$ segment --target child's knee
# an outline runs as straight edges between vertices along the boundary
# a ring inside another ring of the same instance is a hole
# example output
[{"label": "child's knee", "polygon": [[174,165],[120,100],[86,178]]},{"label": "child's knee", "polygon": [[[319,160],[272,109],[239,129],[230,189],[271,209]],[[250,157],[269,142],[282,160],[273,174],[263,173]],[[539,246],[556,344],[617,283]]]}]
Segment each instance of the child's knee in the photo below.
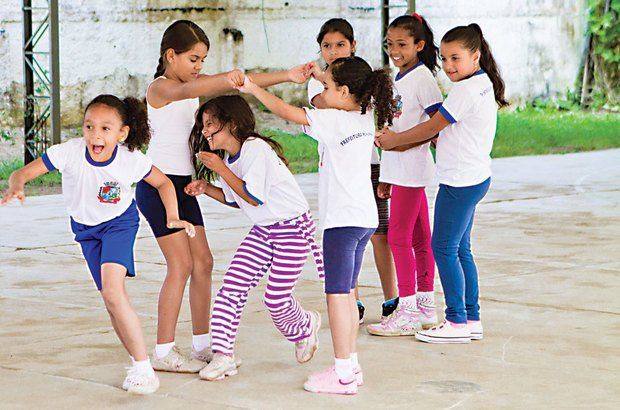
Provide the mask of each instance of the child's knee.
[{"label": "child's knee", "polygon": [[191,258],[179,258],[168,264],[168,268],[167,279],[177,280],[179,281],[186,282],[192,272],[194,266]]},{"label": "child's knee", "polygon": [[107,309],[112,312],[113,312],[117,309],[124,299],[125,297],[123,290],[117,287],[111,286],[103,286],[101,291],[101,295],[103,299]]}]

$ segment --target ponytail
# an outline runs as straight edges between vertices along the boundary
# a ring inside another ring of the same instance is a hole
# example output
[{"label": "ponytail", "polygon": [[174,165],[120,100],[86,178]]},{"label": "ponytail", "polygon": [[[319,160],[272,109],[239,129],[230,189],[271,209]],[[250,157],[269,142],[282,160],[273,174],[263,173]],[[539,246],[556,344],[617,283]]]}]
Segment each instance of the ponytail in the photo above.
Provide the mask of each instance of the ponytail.
[{"label": "ponytail", "polygon": [[164,60],[163,56],[160,56],[159,59],[158,64],[154,78],[155,79],[163,75],[165,71],[165,67]]},{"label": "ponytail", "polygon": [[150,130],[148,120],[146,105],[137,99],[132,97],[127,97],[122,100],[113,95],[103,94],[94,98],[86,107],[85,112],[92,106],[100,104],[105,105],[116,110],[120,117],[123,124],[129,127],[129,132],[127,137],[124,141],[124,145],[131,151],[145,147],[150,141]]},{"label": "ponytail", "polygon": [[479,62],[480,68],[486,72],[493,85],[495,99],[500,108],[510,105],[505,98],[505,84],[502,78],[498,67],[494,59],[489,46],[484,37],[480,25],[473,23],[467,26],[459,26],[452,29],[447,32],[441,40],[446,43],[456,41],[461,42],[464,47],[472,52],[480,51],[480,58]]},{"label": "ponytail", "polygon": [[432,31],[426,20],[419,14],[415,13],[411,15],[405,15],[398,17],[389,24],[388,29],[393,28],[401,28],[407,30],[409,34],[414,40],[414,44],[417,44],[420,40],[425,42],[424,48],[417,54],[419,60],[434,74],[435,74],[439,67],[438,61],[439,49],[434,42],[434,36]]},{"label": "ponytail", "polygon": [[334,82],[339,86],[347,86],[350,92],[360,104],[362,114],[365,114],[368,108],[374,109],[377,115],[378,125],[381,129],[386,124],[391,125],[394,113],[393,98],[393,88],[391,79],[389,73],[386,69],[373,70],[367,62],[360,57],[355,56],[346,58],[340,58],[334,61],[331,66],[331,71]]}]

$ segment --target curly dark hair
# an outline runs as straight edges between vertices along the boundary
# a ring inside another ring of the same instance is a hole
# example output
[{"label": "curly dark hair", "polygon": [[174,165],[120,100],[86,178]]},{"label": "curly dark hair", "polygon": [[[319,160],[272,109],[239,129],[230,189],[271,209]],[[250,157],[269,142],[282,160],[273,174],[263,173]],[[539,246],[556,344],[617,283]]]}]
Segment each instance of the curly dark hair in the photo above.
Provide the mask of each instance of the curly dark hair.
[{"label": "curly dark hair", "polygon": [[123,125],[129,126],[129,133],[123,144],[131,151],[137,149],[141,149],[148,145],[151,136],[147,113],[147,109],[145,104],[137,99],[132,97],[127,97],[122,100],[114,95],[102,94],[95,97],[86,107],[85,114],[90,107],[97,105],[105,105],[116,110],[121,118]]},{"label": "curly dark hair", "polygon": [[197,178],[211,181],[216,178],[214,172],[205,167],[202,163],[195,158],[195,154],[201,151],[214,152],[223,158],[225,154],[223,150],[212,151],[209,147],[208,143],[202,134],[203,126],[203,114],[207,113],[217,119],[220,124],[220,131],[224,126],[229,125],[231,134],[242,144],[250,138],[256,138],[261,139],[268,143],[274,150],[283,163],[288,167],[288,162],[283,153],[283,148],[278,142],[271,138],[258,134],[255,129],[256,123],[254,115],[249,105],[245,99],[239,95],[225,95],[216,97],[207,101],[200,106],[196,114],[195,122],[191,132],[189,141],[192,164],[193,162]]},{"label": "curly dark hair", "polygon": [[347,86],[350,92],[360,104],[362,114],[365,114],[368,108],[375,109],[377,117],[377,125],[380,129],[387,124],[392,125],[394,113],[393,94],[393,87],[390,75],[387,69],[379,69],[373,71],[369,64],[363,59],[356,56],[336,59],[330,67],[332,76],[335,83],[339,86]]}]

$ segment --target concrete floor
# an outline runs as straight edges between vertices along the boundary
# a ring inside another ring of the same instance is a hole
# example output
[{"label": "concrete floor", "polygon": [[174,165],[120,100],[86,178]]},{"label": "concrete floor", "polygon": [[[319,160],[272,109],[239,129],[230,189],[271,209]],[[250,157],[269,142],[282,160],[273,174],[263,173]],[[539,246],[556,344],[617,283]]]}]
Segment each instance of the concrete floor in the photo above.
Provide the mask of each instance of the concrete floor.
[{"label": "concrete floor", "polygon": [[[236,349],[245,362],[237,376],[220,382],[205,382],[192,375],[160,374],[161,389],[149,397],[131,396],[120,389],[128,357],[112,330],[102,302],[91,281],[78,246],[73,242],[60,195],[28,198],[24,207],[15,204],[1,208],[0,257],[0,407],[5,408],[88,408],[111,407],[140,408],[306,408],[353,406],[357,408],[620,408],[620,168],[620,149],[559,156],[519,157],[494,161],[494,181],[490,192],[478,209],[473,243],[479,266],[485,340],[467,345],[442,346],[419,343],[410,338],[372,338],[363,329],[359,338],[359,351],[367,382],[356,397],[339,397],[310,394],[301,389],[307,373],[331,364],[332,353],[322,287],[309,260],[296,292],[305,307],[322,311],[321,348],[311,363],[299,365],[294,361],[293,346],[277,334],[261,301],[263,287],[254,291],[244,312]],[[155,343],[157,294],[165,273],[163,258],[146,224],[142,224],[136,248],[138,278],[127,281],[132,300],[141,316],[149,347]],[[203,197],[201,201],[215,258],[214,293],[237,244],[250,226],[241,213]],[[360,280],[362,297],[367,307],[367,323],[379,319],[382,298],[371,255],[368,251]],[[182,308],[177,343],[187,351],[192,333],[187,302]],[[297,177],[316,214],[317,176],[311,173]],[[438,284],[437,302],[442,306],[443,298]]]}]

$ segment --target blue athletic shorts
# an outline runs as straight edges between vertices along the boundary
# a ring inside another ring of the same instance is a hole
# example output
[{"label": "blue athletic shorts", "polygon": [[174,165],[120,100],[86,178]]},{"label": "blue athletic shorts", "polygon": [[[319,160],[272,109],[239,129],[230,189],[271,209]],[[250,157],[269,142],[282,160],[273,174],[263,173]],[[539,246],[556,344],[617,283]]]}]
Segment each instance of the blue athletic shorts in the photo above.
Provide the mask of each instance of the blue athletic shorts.
[{"label": "blue athletic shorts", "polygon": [[135,273],[133,252],[135,240],[139,225],[139,215],[134,200],[126,211],[114,219],[92,226],[81,224],[71,219],[71,227],[77,241],[80,245],[92,276],[98,290],[102,290],[101,265],[105,263],[115,263],[124,266],[127,270],[127,276],[134,277]]},{"label": "blue athletic shorts", "polygon": [[[144,181],[140,181],[137,185],[136,190],[136,199],[139,210],[148,222],[156,238],[164,236],[183,230],[179,228],[169,229],[166,225],[167,221],[165,208],[160,198],[158,190]],[[184,192],[184,187],[192,181],[192,176],[183,176],[167,175],[174,185],[177,199],[178,206],[179,218],[189,222],[196,226],[204,226],[202,214],[196,197],[188,195]]]},{"label": "blue athletic shorts", "polygon": [[376,228],[348,227],[327,228],[323,234],[323,253],[325,273],[325,294],[349,294],[355,287],[361,267],[365,248]]}]

